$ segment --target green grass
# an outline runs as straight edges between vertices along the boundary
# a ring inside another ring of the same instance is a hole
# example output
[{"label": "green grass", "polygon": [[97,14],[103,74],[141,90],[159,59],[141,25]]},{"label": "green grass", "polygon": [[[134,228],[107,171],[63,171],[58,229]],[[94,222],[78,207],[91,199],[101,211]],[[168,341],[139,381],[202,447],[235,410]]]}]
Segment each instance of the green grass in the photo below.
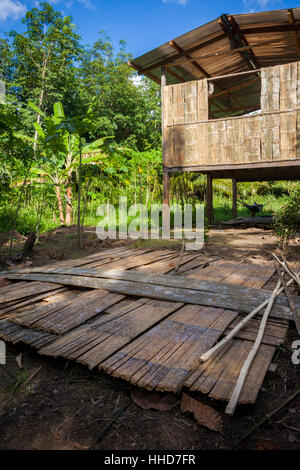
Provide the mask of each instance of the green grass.
[{"label": "green grass", "polygon": [[[37,220],[37,210],[35,204],[31,203],[21,207],[16,225],[16,231],[23,235],[27,235],[31,231],[36,230]],[[251,204],[255,202],[259,204],[264,204],[264,210],[258,215],[270,215],[287,201],[288,196],[277,196],[269,194],[267,195],[257,195],[253,197],[244,198],[244,202]],[[224,195],[221,195],[216,192],[214,195],[214,218],[215,222],[219,222],[228,220],[232,218],[232,203],[231,198]],[[14,205],[7,205],[0,208],[0,232],[6,232],[12,230],[15,211]],[[45,207],[41,218],[39,228],[39,234],[61,225],[60,224],[57,212],[53,218],[53,210],[48,207]],[[84,221],[84,225],[88,227],[95,226],[99,223],[100,219],[97,215],[97,208],[100,203],[94,200],[87,204],[86,212]],[[245,217],[250,216],[249,210],[238,203],[238,217]],[[77,212],[75,204],[73,211],[75,215],[73,222],[75,225]],[[135,218],[130,216],[129,222]],[[116,212],[118,219],[118,206]]]},{"label": "green grass", "polygon": [[[248,204],[252,204],[255,202],[258,204],[263,204],[264,206],[263,211],[258,214],[262,216],[272,215],[273,212],[278,210],[289,198],[286,196],[275,197],[273,194],[265,196],[257,195],[254,197],[244,199],[244,202]],[[228,220],[232,218],[232,203],[231,198],[229,198],[215,194],[213,203],[214,209],[214,222],[220,222]],[[237,208],[237,217],[249,217],[250,213],[247,208],[238,203]]]}]

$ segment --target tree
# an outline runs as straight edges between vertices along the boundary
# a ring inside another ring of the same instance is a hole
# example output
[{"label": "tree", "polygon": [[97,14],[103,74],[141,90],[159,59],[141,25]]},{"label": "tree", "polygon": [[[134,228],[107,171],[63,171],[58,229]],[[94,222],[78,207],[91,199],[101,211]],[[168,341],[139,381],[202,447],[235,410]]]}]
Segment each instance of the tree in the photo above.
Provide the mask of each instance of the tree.
[{"label": "tree", "polygon": [[[70,16],[62,17],[61,13],[54,10],[49,3],[40,3],[40,9],[34,8],[26,13],[25,18],[21,21],[25,24],[26,30],[23,34],[12,31],[9,35],[12,41],[11,50],[13,57],[13,67],[12,80],[9,84],[9,91],[15,95],[19,102],[24,105],[30,100],[37,105],[41,111],[49,112],[56,101],[63,99],[65,92],[73,78],[74,61],[79,60],[82,49],[79,42],[80,36],[75,33],[76,28]],[[34,117],[33,108],[29,109],[26,105],[20,108],[23,115],[23,122],[29,131]],[[35,119],[37,123],[41,123],[41,115],[37,111]],[[35,142],[38,134],[35,130]],[[37,145],[34,141],[34,150]]]},{"label": "tree", "polygon": [[94,118],[92,127],[89,132],[89,138],[95,139],[102,136],[113,134],[117,144],[143,151],[149,144],[157,149],[161,143],[160,128],[161,124],[160,93],[160,88],[147,79],[136,80],[136,72],[126,65],[131,56],[125,52],[125,42],[120,40],[120,49],[118,53],[114,53],[110,38],[102,32],[99,39],[95,43],[92,48],[85,50],[78,72],[79,82],[79,92],[82,103],[92,104]]}]

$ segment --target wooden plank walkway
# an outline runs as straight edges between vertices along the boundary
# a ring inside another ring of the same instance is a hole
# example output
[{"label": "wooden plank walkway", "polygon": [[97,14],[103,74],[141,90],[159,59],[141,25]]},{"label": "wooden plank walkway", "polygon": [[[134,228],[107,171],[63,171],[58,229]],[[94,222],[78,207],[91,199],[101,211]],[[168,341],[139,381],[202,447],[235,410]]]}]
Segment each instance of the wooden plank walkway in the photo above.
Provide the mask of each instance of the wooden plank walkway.
[{"label": "wooden plank walkway", "polygon": [[[57,263],[47,267],[17,270],[4,276],[20,281],[0,289],[0,338],[14,343],[23,342],[36,348],[41,354],[75,360],[86,365],[91,369],[96,367],[131,383],[150,390],[166,390],[176,393],[184,387],[207,394],[212,398],[228,400],[243,362],[253,344],[260,322],[254,319],[233,339],[226,351],[221,351],[214,360],[199,365],[199,356],[211,347],[239,321],[241,312],[248,312],[268,297],[268,291],[261,288],[273,277],[274,269],[268,265],[251,264],[242,260],[221,259],[205,254],[193,252],[184,254],[178,274],[173,273],[180,253],[170,250],[115,248],[80,259]],[[276,300],[260,350],[251,368],[240,402],[251,403],[255,401],[276,347],[284,342],[291,313],[285,299],[282,295]]]}]

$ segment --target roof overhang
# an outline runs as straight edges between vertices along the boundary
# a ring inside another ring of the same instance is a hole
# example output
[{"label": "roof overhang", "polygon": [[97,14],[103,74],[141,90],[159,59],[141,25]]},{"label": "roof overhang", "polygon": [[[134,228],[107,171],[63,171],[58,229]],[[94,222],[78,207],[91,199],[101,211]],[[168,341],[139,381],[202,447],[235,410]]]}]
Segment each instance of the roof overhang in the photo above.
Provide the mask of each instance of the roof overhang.
[{"label": "roof overhang", "polygon": [[129,63],[134,69],[158,83],[161,81],[161,67],[165,67],[166,83],[171,84],[235,73],[288,63],[300,60],[300,8],[294,8],[236,15],[223,14],[218,18],[168,42],[133,60]]}]

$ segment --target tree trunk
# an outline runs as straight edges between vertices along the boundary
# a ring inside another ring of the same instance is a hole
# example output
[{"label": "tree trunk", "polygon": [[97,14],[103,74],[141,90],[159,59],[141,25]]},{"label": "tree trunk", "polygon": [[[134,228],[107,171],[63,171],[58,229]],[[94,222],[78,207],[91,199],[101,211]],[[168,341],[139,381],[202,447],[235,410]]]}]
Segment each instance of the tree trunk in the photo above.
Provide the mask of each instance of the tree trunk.
[{"label": "tree trunk", "polygon": [[78,246],[80,249],[81,245],[81,174],[82,154],[82,147],[81,138],[80,136],[79,143],[79,159],[78,178],[78,207],[77,226]]},{"label": "tree trunk", "polygon": [[61,224],[63,224],[65,223],[63,209],[61,197],[60,187],[58,186],[55,187],[55,188],[57,200],[59,213],[59,216]]},{"label": "tree trunk", "polygon": [[72,174],[72,170],[69,170],[68,173],[67,181],[66,202],[66,214],[65,221],[66,225],[70,225],[72,221],[72,189],[71,184]]},{"label": "tree trunk", "polygon": [[68,186],[66,194],[67,199],[66,204],[66,214],[65,221],[66,225],[70,225],[72,221],[72,207],[71,203],[72,195],[72,190],[71,186]]}]

